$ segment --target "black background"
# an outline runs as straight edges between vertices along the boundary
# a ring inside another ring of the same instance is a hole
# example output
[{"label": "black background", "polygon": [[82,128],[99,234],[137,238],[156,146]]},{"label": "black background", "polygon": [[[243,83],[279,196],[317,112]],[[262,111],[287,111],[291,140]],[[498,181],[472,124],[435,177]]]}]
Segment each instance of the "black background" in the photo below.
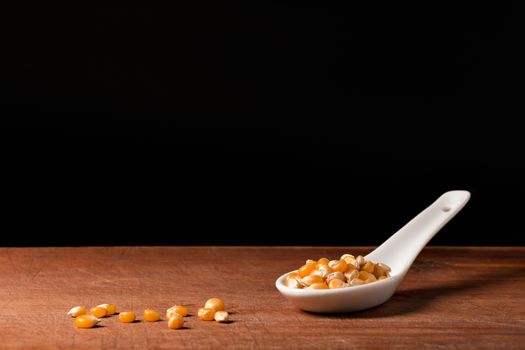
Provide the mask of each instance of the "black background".
[{"label": "black background", "polygon": [[523,132],[516,121],[521,114],[518,68],[521,61],[517,10],[511,5],[369,5],[269,4],[238,7],[219,5],[187,9],[122,7],[104,8],[14,8],[3,5],[0,20],[2,47],[0,90],[2,157],[2,229],[0,245],[220,244],[305,245],[377,245],[447,190],[463,188],[472,192],[472,199],[465,209],[433,239],[432,244],[457,245],[523,245]]}]

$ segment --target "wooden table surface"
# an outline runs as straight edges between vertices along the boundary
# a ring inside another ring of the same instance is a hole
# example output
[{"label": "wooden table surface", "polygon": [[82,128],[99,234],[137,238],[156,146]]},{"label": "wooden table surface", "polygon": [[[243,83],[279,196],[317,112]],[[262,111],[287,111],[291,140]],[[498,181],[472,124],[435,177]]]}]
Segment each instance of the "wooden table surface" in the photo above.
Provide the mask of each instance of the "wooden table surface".
[{"label": "wooden table surface", "polygon": [[[426,248],[420,255],[391,300],[379,307],[358,313],[321,315],[300,311],[287,302],[274,287],[276,277],[299,266],[307,258],[337,258],[343,253],[366,254],[371,248],[245,247],[82,247],[78,248],[0,248],[0,348],[69,349],[174,349],[222,349],[226,348],[251,349],[305,348],[348,349],[378,348],[401,349],[437,348],[442,349],[525,349],[525,248]],[[168,330],[166,322],[121,324],[115,316],[103,319],[100,327],[89,329],[75,329],[66,311],[79,304],[90,306],[108,302],[116,304],[119,311],[134,310],[140,315],[145,308],[163,310],[174,304],[187,305],[193,313],[209,296],[223,298],[235,321],[229,324],[200,321],[194,315],[186,318],[187,329]]]}]

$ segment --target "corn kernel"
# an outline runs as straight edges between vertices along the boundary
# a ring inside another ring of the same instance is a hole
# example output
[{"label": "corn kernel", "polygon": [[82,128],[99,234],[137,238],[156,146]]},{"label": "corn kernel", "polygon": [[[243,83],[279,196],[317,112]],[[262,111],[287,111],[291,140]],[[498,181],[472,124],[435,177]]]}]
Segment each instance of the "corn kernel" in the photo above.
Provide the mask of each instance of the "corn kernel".
[{"label": "corn kernel", "polygon": [[362,270],[370,273],[371,275],[374,272],[375,268],[375,264],[373,262],[369,261],[368,260],[362,268]]},{"label": "corn kernel", "polygon": [[370,274],[368,278],[365,281],[365,283],[371,283],[376,281],[377,280],[375,276],[372,274]]},{"label": "corn kernel", "polygon": [[322,283],[315,283],[306,288],[310,289],[328,289],[328,285],[324,282],[320,282]]},{"label": "corn kernel", "polygon": [[333,271],[338,272],[345,272],[347,268],[347,263],[343,260],[333,260],[329,262],[329,266]]},{"label": "corn kernel", "polygon": [[330,274],[326,277],[326,282],[329,283],[333,280],[336,279],[340,280],[344,282],[346,280],[344,274],[340,272],[334,272]]},{"label": "corn kernel", "polygon": [[387,276],[383,276],[385,275],[381,276],[377,279],[379,280],[382,280],[387,279]]},{"label": "corn kernel", "polygon": [[95,316],[97,318],[101,318],[106,316],[107,315],[107,311],[105,308],[101,307],[94,307],[90,309],[90,311],[91,315]]},{"label": "corn kernel", "polygon": [[343,281],[339,279],[332,279],[329,283],[328,285],[330,289],[334,289],[341,288],[346,286],[346,283]]},{"label": "corn kernel", "polygon": [[87,315],[83,314],[85,315],[80,315],[74,319],[74,326],[78,328],[91,328],[98,324],[101,320],[98,318],[92,315]]},{"label": "corn kernel", "polygon": [[317,265],[328,265],[329,261],[327,258],[321,258],[317,261]]},{"label": "corn kernel", "polygon": [[207,308],[199,308],[197,314],[200,319],[203,320],[207,321],[214,320],[214,315],[215,317],[216,310]]},{"label": "corn kernel", "polygon": [[153,322],[159,321],[160,319],[160,315],[157,311],[150,309],[146,309],[145,311],[144,309],[144,313],[143,317],[144,321]]},{"label": "corn kernel", "polygon": [[371,274],[368,272],[363,270],[359,272],[359,279],[362,279],[363,281],[369,278],[372,274]]},{"label": "corn kernel", "polygon": [[221,311],[225,310],[225,306],[223,301],[221,299],[217,298],[211,298],[206,301],[204,308],[216,310],[214,311]]},{"label": "corn kernel", "polygon": [[359,278],[359,271],[355,269],[353,271],[349,272],[345,272],[345,274],[344,275],[347,281],[348,282],[349,282],[354,279]]},{"label": "corn kernel", "polygon": [[168,327],[171,329],[177,329],[182,328],[184,324],[184,320],[182,316],[179,314],[175,313],[169,318],[168,323]]},{"label": "corn kernel", "polygon": [[329,266],[325,265],[319,265],[316,269],[312,271],[310,275],[317,275],[322,277],[325,278],[332,272],[332,270]]},{"label": "corn kernel", "polygon": [[305,263],[305,264],[309,264],[316,263],[316,261],[311,259],[307,259]]},{"label": "corn kernel", "polygon": [[349,283],[350,286],[356,286],[361,285],[365,283],[363,280],[359,279],[352,279]]},{"label": "corn kernel", "polygon": [[182,316],[187,316],[188,314],[188,310],[186,307],[178,305],[174,305],[166,311],[166,318],[168,319],[173,315],[171,314],[176,313]]},{"label": "corn kernel", "polygon": [[360,255],[356,258],[357,268],[359,269],[363,267],[365,265],[366,261],[364,257]]},{"label": "corn kernel", "polygon": [[315,283],[319,283],[324,282],[324,280],[321,276],[315,275],[311,275],[303,278],[301,280],[302,285],[306,286],[307,287]]},{"label": "corn kernel", "polygon": [[77,317],[86,314],[86,307],[82,306],[76,306],[69,310],[67,314],[68,315],[72,317]]},{"label": "corn kernel", "polygon": [[120,312],[119,315],[119,321],[125,323],[131,323],[135,321],[136,317],[136,316],[134,312]]},{"label": "corn kernel", "polygon": [[225,311],[217,311],[214,316],[215,321],[220,322],[228,322],[229,320],[229,313]]},{"label": "corn kernel", "polygon": [[99,304],[101,305],[97,305],[97,307],[101,307],[106,309],[107,313],[107,316],[112,315],[116,313],[116,306],[113,304]]},{"label": "corn kernel", "polygon": [[316,263],[314,262],[312,263],[308,263],[302,266],[298,271],[299,275],[301,278],[309,275],[315,269],[316,265]]},{"label": "corn kernel", "polygon": [[352,259],[355,260],[355,257],[353,255],[349,254],[343,254],[340,258],[339,260],[345,260],[345,262],[348,258],[348,260]]}]

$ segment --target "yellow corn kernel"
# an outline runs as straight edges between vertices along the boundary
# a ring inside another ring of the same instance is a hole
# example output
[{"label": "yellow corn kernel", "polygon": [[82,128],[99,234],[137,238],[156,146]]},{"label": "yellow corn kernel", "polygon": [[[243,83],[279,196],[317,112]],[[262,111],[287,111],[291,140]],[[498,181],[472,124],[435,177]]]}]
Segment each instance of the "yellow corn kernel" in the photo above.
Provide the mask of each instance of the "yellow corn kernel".
[{"label": "yellow corn kernel", "polygon": [[330,289],[334,289],[341,288],[346,286],[346,283],[343,281],[339,279],[332,279],[329,283],[328,285]]},{"label": "yellow corn kernel", "polygon": [[311,263],[308,263],[299,268],[298,272],[300,277],[304,277],[310,275],[311,272],[315,269],[316,265],[315,261]]},{"label": "yellow corn kernel", "polygon": [[144,321],[153,322],[159,321],[160,319],[160,314],[156,311],[152,309],[146,309],[145,311],[144,309],[144,313],[143,317]]},{"label": "yellow corn kernel", "polygon": [[78,328],[91,328],[98,324],[101,320],[98,318],[92,315],[87,315],[83,314],[85,315],[80,315],[74,319],[74,326]]},{"label": "yellow corn kernel", "polygon": [[376,281],[377,280],[375,276],[372,274],[370,274],[368,278],[365,281],[365,283],[371,283]]},{"label": "yellow corn kernel", "polygon": [[316,263],[316,261],[311,259],[307,259],[305,263],[306,264]]},{"label": "yellow corn kernel", "polygon": [[371,273],[369,274],[373,274],[373,273],[375,269],[375,264],[373,262],[369,261],[368,260],[362,268],[362,270]]},{"label": "yellow corn kernel", "polygon": [[354,279],[359,278],[359,271],[357,270],[353,270],[350,272],[345,272],[344,275],[346,279],[347,282],[349,282]]},{"label": "yellow corn kernel", "polygon": [[301,285],[300,279],[298,276],[297,278],[287,279],[285,283],[289,288],[292,288],[297,289],[302,288],[302,283]]},{"label": "yellow corn kernel", "polygon": [[311,275],[303,278],[301,280],[302,285],[306,286],[307,287],[315,283],[320,283],[324,281],[324,280],[321,276],[315,275]]},{"label": "yellow corn kernel", "polygon": [[225,310],[225,306],[223,301],[221,299],[217,298],[211,298],[206,301],[204,308],[216,310],[214,311],[221,311]]},{"label": "yellow corn kernel", "polygon": [[360,279],[356,278],[357,279],[352,279],[349,283],[350,286],[356,286],[361,285],[365,283],[366,282]]},{"label": "yellow corn kernel", "polygon": [[383,276],[385,275],[381,276],[377,279],[379,280],[382,280],[387,279],[387,276]]},{"label": "yellow corn kernel", "polygon": [[135,321],[136,317],[135,313],[133,312],[120,312],[119,315],[119,321],[123,323],[131,323]]},{"label": "yellow corn kernel", "polygon": [[229,313],[225,311],[217,311],[214,316],[215,321],[220,322],[228,322],[229,320]]},{"label": "yellow corn kernel", "polygon": [[319,265],[317,268],[312,271],[310,275],[317,275],[322,277],[325,278],[332,272],[332,270],[329,266],[325,265]]},{"label": "yellow corn kernel", "polygon": [[344,282],[346,280],[344,274],[340,272],[332,272],[334,273],[330,273],[326,278],[326,282],[329,283],[334,279],[338,279]]},{"label": "yellow corn kernel", "polygon": [[107,315],[107,311],[105,308],[101,307],[94,307],[90,309],[91,316],[92,315],[96,317],[99,318],[105,317]]},{"label": "yellow corn kernel", "polygon": [[357,268],[360,269],[365,265],[366,261],[366,259],[362,256],[360,255],[356,258]]},{"label": "yellow corn kernel", "polygon": [[372,274],[371,274],[368,272],[363,270],[359,272],[359,279],[362,279],[363,281],[369,278]]},{"label": "yellow corn kernel", "polygon": [[82,306],[76,306],[69,310],[67,314],[68,315],[72,317],[77,317],[86,314],[86,307]]},{"label": "yellow corn kernel", "polygon": [[354,259],[355,261],[355,257],[353,255],[349,254],[343,254],[340,258],[339,260],[344,260],[346,261],[348,259]]},{"label": "yellow corn kernel", "polygon": [[106,314],[107,316],[115,314],[116,310],[116,306],[113,304],[99,304],[101,305],[97,305],[97,307],[101,307],[106,309],[107,314]]},{"label": "yellow corn kernel", "polygon": [[215,317],[216,310],[207,308],[199,308],[197,314],[198,317],[202,320],[209,321],[214,320],[214,315]]},{"label": "yellow corn kernel", "polygon": [[175,313],[173,313],[172,317],[169,318],[168,323],[168,327],[171,329],[178,329],[183,327],[184,325],[184,321],[183,317],[179,314]]},{"label": "yellow corn kernel", "polygon": [[329,262],[330,261],[326,258],[321,258],[317,261],[316,268],[318,269],[320,265],[325,265],[327,266]]},{"label": "yellow corn kernel", "polygon": [[183,306],[178,305],[174,305],[166,311],[166,317],[168,320],[171,316],[171,314],[176,313],[182,316],[187,316],[188,314],[189,313],[187,308]]},{"label": "yellow corn kernel", "polygon": [[347,263],[343,260],[333,260],[329,262],[329,266],[332,270],[336,272],[340,272],[344,273],[346,271],[347,267]]},{"label": "yellow corn kernel", "polygon": [[320,282],[322,283],[315,283],[306,288],[310,289],[328,289],[328,285],[324,282]]}]

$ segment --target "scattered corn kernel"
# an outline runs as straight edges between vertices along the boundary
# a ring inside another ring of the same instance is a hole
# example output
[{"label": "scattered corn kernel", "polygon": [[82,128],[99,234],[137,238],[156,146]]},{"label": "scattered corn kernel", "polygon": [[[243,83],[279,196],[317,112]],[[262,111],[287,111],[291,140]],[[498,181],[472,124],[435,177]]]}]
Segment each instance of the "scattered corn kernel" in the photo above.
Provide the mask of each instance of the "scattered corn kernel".
[{"label": "scattered corn kernel", "polygon": [[215,317],[216,310],[208,308],[199,308],[197,314],[200,319],[203,320],[207,321],[214,320],[214,315]]},{"label": "scattered corn kernel", "polygon": [[214,316],[215,321],[220,322],[228,322],[229,320],[229,313],[225,311],[217,311]]},{"label": "scattered corn kernel", "polygon": [[90,309],[91,316],[92,315],[96,317],[99,318],[105,317],[107,315],[107,311],[106,308],[100,307],[94,307]]},{"label": "scattered corn kernel", "polygon": [[178,305],[174,305],[166,311],[166,318],[168,319],[173,315],[171,314],[176,313],[182,316],[187,316],[188,314],[188,310],[186,307]]},{"label": "scattered corn kernel", "polygon": [[119,321],[125,323],[131,323],[135,321],[136,317],[136,316],[134,312],[120,312],[119,315]]},{"label": "scattered corn kernel", "polygon": [[217,298],[211,298],[206,301],[204,308],[216,310],[214,311],[221,311],[225,310],[225,306],[223,301],[221,299]]},{"label": "scattered corn kernel", "polygon": [[74,326],[78,328],[91,328],[98,324],[101,320],[98,318],[92,315],[88,315],[84,314],[85,315],[80,315],[74,319]]},{"label": "scattered corn kernel", "polygon": [[152,309],[146,309],[145,311],[144,309],[144,313],[143,317],[144,321],[151,322],[155,322],[160,320],[160,314],[156,311]]},{"label": "scattered corn kernel", "polygon": [[77,306],[70,309],[67,314],[68,315],[72,317],[77,317],[86,314],[86,307],[82,306]]},{"label": "scattered corn kernel", "polygon": [[101,305],[97,305],[97,307],[101,307],[106,309],[107,313],[108,316],[116,313],[116,306],[112,304],[99,304]]},{"label": "scattered corn kernel", "polygon": [[370,283],[390,277],[390,273],[391,269],[385,264],[369,260],[360,255],[357,258],[350,254],[343,254],[339,260],[329,260],[326,258],[321,258],[316,261],[308,259],[305,264],[297,270],[287,275],[285,284],[290,288],[327,289],[350,287]]},{"label": "scattered corn kernel", "polygon": [[180,314],[174,313],[173,314],[169,319],[168,322],[168,327],[171,329],[179,329],[183,327],[184,325],[184,321],[183,317]]}]

